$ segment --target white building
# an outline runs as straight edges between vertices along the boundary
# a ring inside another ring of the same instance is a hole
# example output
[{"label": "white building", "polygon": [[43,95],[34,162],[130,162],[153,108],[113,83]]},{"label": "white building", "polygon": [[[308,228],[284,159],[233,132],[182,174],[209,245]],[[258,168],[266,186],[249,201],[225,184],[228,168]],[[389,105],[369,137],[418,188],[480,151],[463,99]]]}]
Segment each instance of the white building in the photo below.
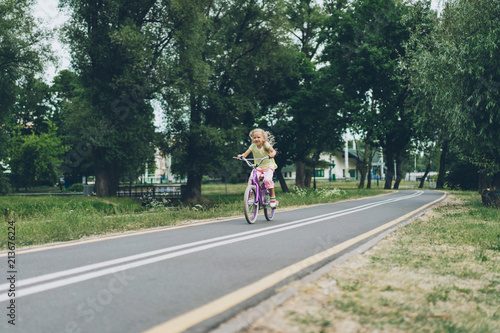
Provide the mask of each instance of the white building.
[{"label": "white building", "polygon": [[[316,168],[315,175],[316,180],[324,180],[328,181],[343,180],[358,180],[360,177],[360,171],[358,168],[358,162],[359,160],[355,146],[347,149],[348,158],[346,162],[346,149],[340,150],[333,154],[322,154],[319,160],[328,163],[329,167],[327,168]],[[370,170],[372,174],[372,179],[380,178],[378,179],[384,179],[384,168],[385,166],[382,153],[377,152],[373,158]],[[282,170],[283,175],[286,180],[295,180],[295,166],[285,166]]]},{"label": "white building", "polygon": [[[329,164],[329,168],[316,168],[315,175],[316,180],[329,180],[333,181],[338,180],[347,180],[356,177],[356,173],[357,157],[350,152],[348,155],[347,174],[346,170],[345,152],[339,151],[334,154],[321,154],[320,160]],[[295,165],[290,166],[286,166],[282,169],[282,173],[286,181],[287,180],[295,180],[296,173],[295,172]]]},{"label": "white building", "polygon": [[171,168],[171,157],[163,154],[157,148],[155,155],[155,169],[153,174],[149,172],[148,168],[146,168],[145,174],[141,176],[139,181],[144,184],[169,184],[176,183],[185,182],[185,179],[180,177],[180,176],[172,173]]}]

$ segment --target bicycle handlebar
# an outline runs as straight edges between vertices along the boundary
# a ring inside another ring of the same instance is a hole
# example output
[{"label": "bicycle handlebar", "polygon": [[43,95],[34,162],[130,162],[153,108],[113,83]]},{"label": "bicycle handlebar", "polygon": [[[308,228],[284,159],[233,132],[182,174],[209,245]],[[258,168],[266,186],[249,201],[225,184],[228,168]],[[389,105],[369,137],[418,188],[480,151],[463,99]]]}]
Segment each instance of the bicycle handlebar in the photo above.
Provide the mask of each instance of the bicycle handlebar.
[{"label": "bicycle handlebar", "polygon": [[[269,159],[270,159],[270,156],[266,156],[268,157],[257,159],[247,159],[243,157],[233,157],[233,158],[244,161],[245,162],[251,167],[254,168],[256,168],[262,164],[264,160]],[[253,164],[249,161],[257,161],[255,160],[259,160],[261,161],[257,164]]]}]

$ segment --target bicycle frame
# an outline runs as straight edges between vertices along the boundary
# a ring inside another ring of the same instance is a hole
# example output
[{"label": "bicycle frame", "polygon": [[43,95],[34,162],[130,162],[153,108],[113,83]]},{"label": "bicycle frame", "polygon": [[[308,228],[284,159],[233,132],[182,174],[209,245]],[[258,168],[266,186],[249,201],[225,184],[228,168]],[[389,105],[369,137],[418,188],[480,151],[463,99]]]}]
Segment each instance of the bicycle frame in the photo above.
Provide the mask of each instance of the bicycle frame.
[{"label": "bicycle frame", "polygon": [[261,162],[256,165],[255,164],[251,165],[254,166],[249,178],[250,178],[252,182],[258,189],[257,193],[258,197],[258,201],[261,205],[265,205],[264,204],[263,200],[261,200],[263,197],[260,192],[264,192],[268,190],[265,187],[263,182],[261,183],[257,176],[257,169],[260,164],[265,160],[263,159],[262,158]]}]

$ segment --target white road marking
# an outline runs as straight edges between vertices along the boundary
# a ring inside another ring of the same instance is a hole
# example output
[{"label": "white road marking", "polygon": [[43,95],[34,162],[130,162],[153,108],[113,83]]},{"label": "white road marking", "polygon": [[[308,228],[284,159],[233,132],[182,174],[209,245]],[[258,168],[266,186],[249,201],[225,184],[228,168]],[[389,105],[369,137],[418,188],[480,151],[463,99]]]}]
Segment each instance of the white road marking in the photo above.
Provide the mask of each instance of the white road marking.
[{"label": "white road marking", "polygon": [[[413,194],[398,198],[388,199],[330,213],[255,230],[233,234],[176,246],[117,259],[67,270],[44,275],[37,277],[21,280],[17,282],[18,291],[17,298],[22,297],[81,282],[106,275],[170,259],[189,254],[250,239],[256,238],[316,223],[365,210],[378,206],[412,198],[419,196],[425,192],[418,191]],[[7,293],[0,294],[0,303],[9,299]],[[0,285],[0,291],[9,290],[10,283]],[[52,282],[42,283],[51,280],[57,280]],[[25,288],[31,285],[36,286]],[[92,272],[94,269],[99,271]],[[77,275],[72,277],[66,276]]]},{"label": "white road marking", "polygon": [[409,218],[440,201],[448,194],[444,193],[441,197],[414,210],[396,219],[386,223],[365,233],[334,246],[331,248],[300,261],[264,277],[257,281],[190,311],[147,330],[143,333],[161,333],[165,332],[174,333],[180,333],[191,327],[219,314],[244,301],[275,285],[280,282],[306,268],[338,253],[352,246]]}]

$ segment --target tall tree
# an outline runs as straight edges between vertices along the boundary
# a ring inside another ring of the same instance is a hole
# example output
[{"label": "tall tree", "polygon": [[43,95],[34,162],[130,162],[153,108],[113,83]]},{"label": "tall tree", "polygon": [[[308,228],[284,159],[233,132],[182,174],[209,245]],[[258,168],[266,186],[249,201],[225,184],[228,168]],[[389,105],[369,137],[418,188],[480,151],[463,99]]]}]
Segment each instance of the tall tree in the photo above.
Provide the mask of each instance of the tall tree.
[{"label": "tall tree", "polygon": [[7,0],[0,2],[0,117],[0,121],[4,122],[16,100],[17,87],[22,86],[27,76],[42,72],[45,61],[50,59],[49,47],[46,42],[49,32],[39,28],[37,22],[32,15],[31,9],[35,2],[34,0],[22,0],[18,1]]},{"label": "tall tree", "polygon": [[[349,121],[361,130],[371,142],[378,141],[383,148],[386,156],[387,169],[385,188],[391,188],[394,177],[397,173],[395,185],[397,187],[401,178],[400,166],[404,159],[404,153],[410,141],[411,120],[405,106],[405,92],[399,69],[400,56],[404,55],[403,43],[408,37],[408,30],[401,20],[407,10],[407,5],[398,1],[374,0],[360,0],[351,3],[346,1],[343,7],[330,7],[331,14],[326,35],[326,44],[323,59],[329,62],[329,69],[333,75],[342,76],[342,85],[346,100],[352,106]],[[394,161],[397,161],[398,168],[394,171]],[[368,104],[376,107],[367,107]],[[376,131],[371,130],[378,127]]]},{"label": "tall tree", "polygon": [[453,130],[443,140],[443,153],[447,151],[448,144],[458,145],[464,158],[478,168],[480,177],[479,190],[484,186],[491,186],[497,180],[496,186],[500,186],[500,150],[497,143],[500,139],[498,106],[500,102],[500,64],[497,54],[497,46],[499,42],[500,20],[500,3],[492,0],[480,1],[456,0],[447,2],[442,14],[432,31],[424,38],[415,34],[415,42],[407,66],[411,72],[410,85],[413,93],[424,102],[441,108],[440,113]]},{"label": "tall tree", "polygon": [[290,107],[291,123],[289,128],[293,135],[290,148],[295,149],[294,158],[296,169],[296,186],[301,187],[309,187],[311,183],[311,178],[314,170],[314,166],[318,163],[320,155],[325,152],[332,152],[341,145],[342,132],[345,127],[345,122],[342,116],[344,107],[340,91],[338,87],[338,78],[331,77],[326,71],[316,69],[314,64],[305,59],[309,64],[310,70],[301,76],[302,82],[295,94],[287,101]]},{"label": "tall tree", "polygon": [[51,98],[50,103],[53,113],[51,118],[58,129],[58,134],[61,139],[64,146],[72,148],[67,153],[62,164],[62,173],[67,183],[76,183],[81,182],[84,176],[94,175],[92,152],[91,143],[84,138],[74,134],[82,132],[82,124],[86,124],[88,120],[88,116],[86,112],[84,90],[80,79],[74,72],[67,70],[63,70],[56,75],[53,79],[53,83],[50,88]]},{"label": "tall tree", "polygon": [[453,62],[452,70],[447,73],[447,79],[459,84],[451,87],[450,93],[454,98],[452,106],[448,115],[457,130],[457,141],[467,159],[479,168],[481,180],[479,187],[480,192],[483,187],[500,186],[500,148],[498,144],[500,140],[500,133],[498,129],[500,122],[500,116],[498,109],[500,102],[500,61],[497,46],[500,41],[500,2],[489,0],[479,2],[461,0],[450,2],[445,8],[443,15],[443,37],[449,45],[447,50],[442,48],[439,53]]},{"label": "tall tree", "polygon": [[81,80],[84,91],[83,98],[72,116],[85,120],[74,134],[79,138],[80,146],[85,146],[92,154],[96,179],[95,191],[98,196],[112,196],[116,194],[120,177],[131,172],[137,173],[143,170],[148,162],[153,166],[154,149],[153,144],[154,138],[153,109],[150,103],[153,90],[151,76],[155,74],[151,66],[154,54],[150,37],[150,12],[156,1],[152,0],[119,1],[115,0],[61,0],[61,4],[71,10],[72,16],[65,29],[65,35],[72,51],[72,64]]},{"label": "tall tree", "polygon": [[201,183],[203,175],[215,172],[238,151],[244,149],[241,145],[265,106],[273,102],[271,91],[275,92],[280,80],[279,76],[286,72],[290,62],[285,51],[287,42],[282,33],[280,17],[282,13],[280,1],[261,2],[244,0],[232,1],[194,1],[171,1],[164,15],[163,23],[165,27],[174,26],[171,36],[165,33],[165,40],[171,37],[173,42],[163,50],[164,62],[171,64],[164,90],[164,98],[168,126],[166,136],[167,140],[165,149],[174,155],[174,171],[187,175],[187,200],[195,200],[201,196]]},{"label": "tall tree", "polygon": [[434,99],[438,91],[445,87],[434,77],[437,73],[430,74],[429,68],[442,68],[439,70],[442,74],[448,70],[444,65],[438,63],[437,58],[430,55],[436,48],[436,30],[439,26],[439,20],[436,12],[430,9],[430,3],[423,1],[418,1],[411,7],[407,20],[415,23],[410,25],[411,34],[406,46],[406,54],[402,62],[409,89],[409,102],[415,114],[415,145],[421,147],[428,160],[425,173],[419,186],[421,188],[436,156],[440,155],[438,180],[436,184],[436,188],[444,188],[444,180],[446,173],[447,154],[450,141],[454,131],[443,125],[447,121],[446,110],[450,105],[435,103]]},{"label": "tall tree", "polygon": [[[13,117],[13,108],[18,100],[19,95],[26,83],[36,73],[41,73],[46,62],[51,59],[47,38],[51,33],[38,27],[38,21],[32,16],[32,8],[35,2],[34,0],[2,0],[0,4],[0,182],[5,188],[7,183],[4,177],[4,167],[2,163],[8,164],[8,156],[7,143],[9,139],[10,126],[17,122]],[[0,189],[0,193],[7,192]]]},{"label": "tall tree", "polygon": [[322,45],[322,32],[325,28],[327,16],[325,8],[316,1],[306,0],[288,1],[286,14],[289,21],[290,31],[294,36],[302,58],[297,69],[299,83],[290,97],[286,102],[288,106],[287,114],[289,123],[286,129],[290,138],[287,149],[293,151],[291,155],[296,168],[296,187],[310,187],[314,169],[322,152],[333,152],[340,144],[341,133],[345,125],[341,116],[343,106],[340,98],[340,92],[338,88],[338,77],[329,76],[328,72],[320,69],[319,51]]},{"label": "tall tree", "polygon": [[317,55],[321,44],[320,33],[325,27],[326,13],[324,8],[314,0],[293,0],[286,3],[286,16],[289,21],[291,32],[295,37],[301,52],[305,55],[306,58],[312,61]]},{"label": "tall tree", "polygon": [[40,134],[48,131],[48,125],[53,115],[50,104],[51,95],[50,92],[50,86],[41,79],[35,77],[34,73],[28,75],[25,79],[24,85],[21,89],[17,89],[16,103],[12,109],[16,123],[22,125],[21,131],[25,134],[31,135],[31,133]]}]

